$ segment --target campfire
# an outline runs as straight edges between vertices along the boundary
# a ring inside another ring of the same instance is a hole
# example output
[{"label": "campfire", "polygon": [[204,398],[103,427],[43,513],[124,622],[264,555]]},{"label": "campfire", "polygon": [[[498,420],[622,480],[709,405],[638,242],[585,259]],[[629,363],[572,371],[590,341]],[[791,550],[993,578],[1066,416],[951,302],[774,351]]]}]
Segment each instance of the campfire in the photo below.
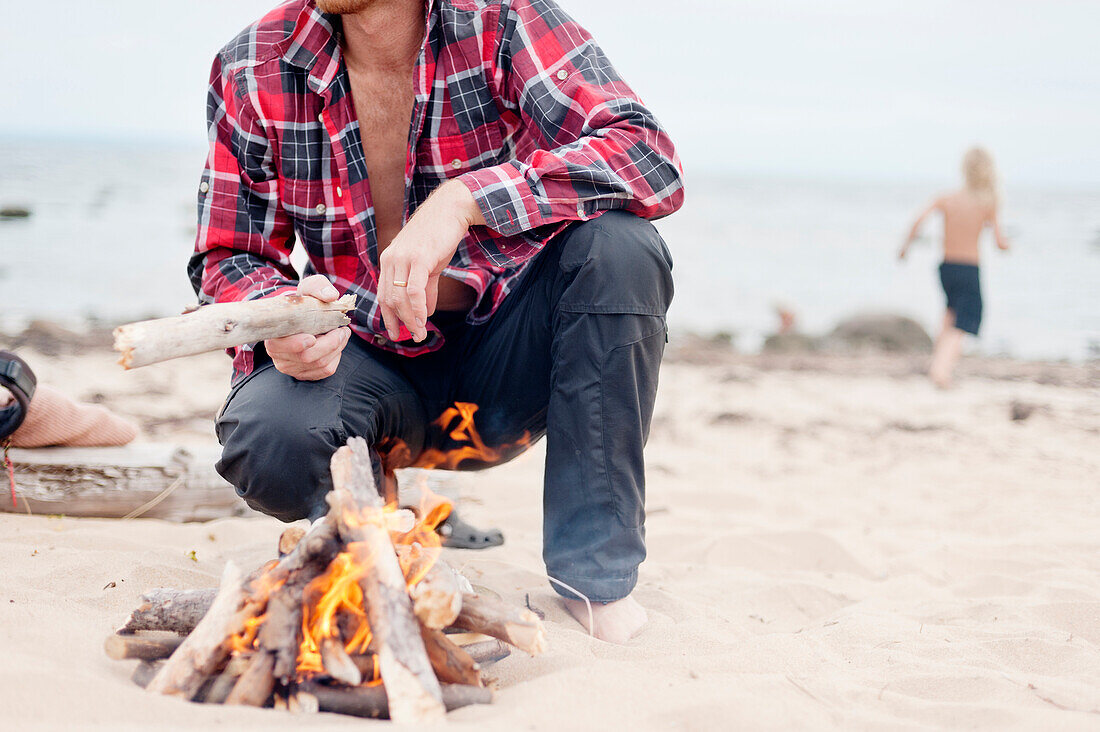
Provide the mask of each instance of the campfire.
[{"label": "campfire", "polygon": [[[467,581],[440,559],[440,542],[434,530],[449,514],[450,503],[429,494],[416,513],[384,502],[375,485],[368,446],[361,438],[352,438],[332,456],[333,489],[328,496],[329,512],[306,531],[289,528],[280,539],[280,556],[246,576],[231,562],[227,563],[218,590],[154,590],[106,645],[111,657],[142,659],[134,678],[149,691],[196,701],[336,712],[421,723],[442,717],[446,709],[492,701],[481,668],[509,654],[508,644],[534,655],[546,650],[545,629],[532,612],[474,592]],[[474,435],[471,412],[453,414],[472,421],[464,436]]]}]

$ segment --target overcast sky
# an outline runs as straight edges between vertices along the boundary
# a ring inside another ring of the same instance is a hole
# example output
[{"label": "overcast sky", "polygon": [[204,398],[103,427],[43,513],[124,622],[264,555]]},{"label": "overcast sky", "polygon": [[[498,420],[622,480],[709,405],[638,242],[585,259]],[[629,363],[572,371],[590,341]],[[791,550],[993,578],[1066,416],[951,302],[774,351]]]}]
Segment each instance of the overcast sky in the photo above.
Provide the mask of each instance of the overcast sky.
[{"label": "overcast sky", "polygon": [[[672,131],[690,174],[756,174],[895,179],[953,178],[961,151],[974,141],[993,149],[1009,182],[1100,186],[1100,2],[1081,0],[790,0],[562,0],[563,6],[591,29],[623,74]],[[205,84],[212,55],[239,30],[275,4],[270,0],[144,0],[54,0],[45,6],[27,1],[0,0],[4,21],[0,36],[0,63],[4,79],[0,110],[0,135],[73,138],[162,139],[203,145]]]}]

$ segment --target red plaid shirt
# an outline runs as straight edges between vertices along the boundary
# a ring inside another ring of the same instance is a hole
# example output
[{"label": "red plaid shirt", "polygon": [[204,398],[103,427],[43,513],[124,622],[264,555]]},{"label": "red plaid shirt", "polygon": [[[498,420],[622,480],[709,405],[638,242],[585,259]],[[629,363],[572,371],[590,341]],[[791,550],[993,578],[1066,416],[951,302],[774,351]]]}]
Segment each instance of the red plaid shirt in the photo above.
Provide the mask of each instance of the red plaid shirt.
[{"label": "red plaid shirt", "polygon": [[[551,237],[572,221],[590,219],[609,209],[621,208],[651,219],[678,209],[683,199],[681,166],[667,134],[612,66],[590,35],[550,0],[428,0],[426,38],[415,68],[415,103],[405,168],[406,220],[440,183],[458,176],[472,192],[488,225],[471,228],[444,274],[473,287],[478,300],[467,321],[484,323],[502,302],[527,263]],[[312,0],[293,0],[282,4],[223,48],[213,64],[207,105],[210,151],[199,189],[199,232],[188,271],[201,303],[255,299],[293,291],[299,276],[289,258],[297,236],[309,260],[303,276],[321,272],[341,291],[358,296],[351,326],[356,335],[410,357],[441,347],[443,335],[429,323],[425,342],[388,341],[375,295],[379,270],[376,226],[350,84],[340,49],[340,17],[319,12]],[[253,369],[252,348],[237,349],[234,374],[239,378]]]}]

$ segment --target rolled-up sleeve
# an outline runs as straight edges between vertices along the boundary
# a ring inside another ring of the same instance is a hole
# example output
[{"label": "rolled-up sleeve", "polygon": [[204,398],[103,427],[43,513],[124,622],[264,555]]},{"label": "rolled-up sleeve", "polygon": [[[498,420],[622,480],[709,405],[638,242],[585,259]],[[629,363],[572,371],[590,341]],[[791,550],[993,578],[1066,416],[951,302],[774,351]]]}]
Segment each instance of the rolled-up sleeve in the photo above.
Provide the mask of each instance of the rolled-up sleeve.
[{"label": "rolled-up sleeve", "polygon": [[484,254],[497,265],[515,265],[534,255],[551,236],[569,222],[586,219],[608,209],[622,209],[653,220],[674,212],[683,202],[683,170],[670,138],[652,113],[623,80],[588,32],[550,0],[506,0],[502,5],[498,27],[495,82],[500,103],[521,119],[519,149],[528,148],[531,152],[506,163],[469,172],[459,177],[472,193],[490,229],[508,238],[474,237]]}]

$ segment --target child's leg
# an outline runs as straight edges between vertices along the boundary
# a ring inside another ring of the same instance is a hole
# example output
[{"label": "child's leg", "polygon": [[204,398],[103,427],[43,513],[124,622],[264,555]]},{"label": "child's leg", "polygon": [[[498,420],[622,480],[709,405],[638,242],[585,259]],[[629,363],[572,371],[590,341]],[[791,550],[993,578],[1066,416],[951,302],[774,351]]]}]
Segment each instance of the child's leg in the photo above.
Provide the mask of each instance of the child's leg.
[{"label": "child's leg", "polygon": [[953,370],[961,355],[962,345],[965,334],[955,327],[955,313],[949,309],[945,313],[943,324],[935,343],[929,375],[933,382],[942,389],[950,386]]},{"label": "child's leg", "polygon": [[941,327],[936,336],[934,343],[934,353],[938,350],[941,342],[945,334],[953,328],[955,323],[955,313],[950,309],[945,309],[945,311]]}]

